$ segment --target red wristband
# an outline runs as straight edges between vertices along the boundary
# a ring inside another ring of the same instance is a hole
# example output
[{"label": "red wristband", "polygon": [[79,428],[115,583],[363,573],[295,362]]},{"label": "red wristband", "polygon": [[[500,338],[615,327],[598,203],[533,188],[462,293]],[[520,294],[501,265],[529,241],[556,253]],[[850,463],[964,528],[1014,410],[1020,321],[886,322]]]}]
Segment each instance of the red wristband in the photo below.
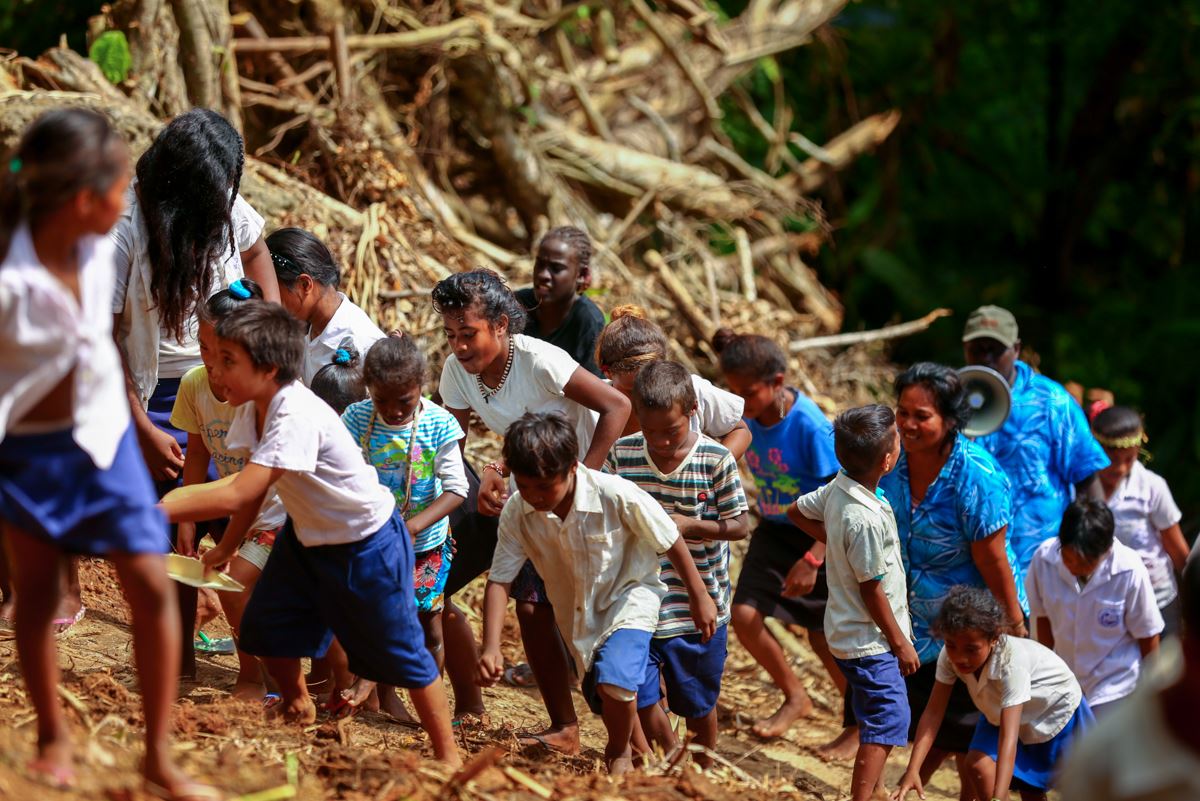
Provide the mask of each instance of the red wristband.
[{"label": "red wristband", "polygon": [[823,560],[818,559],[809,551],[802,556],[804,561],[815,568],[820,568],[823,564]]},{"label": "red wristband", "polygon": [[509,476],[508,472],[502,468],[501,464],[497,462],[491,462],[484,466],[484,471],[492,470],[498,474],[501,478],[508,478]]}]

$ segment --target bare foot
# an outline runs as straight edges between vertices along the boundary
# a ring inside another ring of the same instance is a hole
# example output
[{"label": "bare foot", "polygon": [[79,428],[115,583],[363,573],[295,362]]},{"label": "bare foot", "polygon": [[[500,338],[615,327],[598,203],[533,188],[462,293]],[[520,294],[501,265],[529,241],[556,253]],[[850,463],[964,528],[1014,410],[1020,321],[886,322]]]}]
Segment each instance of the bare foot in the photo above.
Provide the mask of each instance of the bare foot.
[{"label": "bare foot", "polygon": [[288,701],[283,701],[267,708],[266,713],[267,720],[276,720],[281,719],[288,724],[307,725],[315,722],[317,710],[315,705],[310,697],[306,696]]},{"label": "bare foot", "polygon": [[417,723],[393,688],[380,688],[379,695],[379,710],[400,724],[413,724]]},{"label": "bare foot", "polygon": [[64,790],[73,788],[76,783],[76,775],[73,763],[73,750],[69,739],[64,739],[50,741],[39,745],[37,756],[27,764],[27,770],[31,778],[57,789]]},{"label": "bare foot", "polygon": [[14,598],[11,593],[8,593],[2,603],[0,603],[0,627],[11,627],[14,619]]},{"label": "bare foot", "polygon": [[817,752],[820,757],[826,760],[834,760],[841,761],[854,759],[857,753],[859,743],[857,726],[846,727],[833,741],[817,747]]},{"label": "bare foot", "polygon": [[787,732],[795,721],[808,716],[813,711],[813,704],[805,692],[787,699],[773,715],[768,718],[757,723],[752,726],[752,732],[757,736],[764,739],[773,739],[781,736]]},{"label": "bare foot", "polygon": [[261,682],[250,680],[244,680],[240,679],[235,683],[231,694],[234,699],[243,701],[260,702],[265,698],[266,692],[265,685]]},{"label": "bare foot", "polygon": [[624,755],[607,761],[607,766],[610,777],[616,777],[621,776],[630,772],[634,769],[633,761],[631,755]]},{"label": "bare foot", "polygon": [[580,740],[578,723],[559,727],[550,727],[540,732],[517,734],[518,743],[524,747],[539,745],[552,751],[566,755],[577,755],[580,750]]},{"label": "bare foot", "polygon": [[188,776],[171,763],[151,767],[148,763],[144,772],[144,790],[148,795],[167,801],[218,801],[225,797],[217,788],[191,780]]},{"label": "bare foot", "polygon": [[[336,697],[330,699],[335,708],[330,711],[336,714],[348,707],[347,713],[351,713],[368,702],[376,688],[376,682],[359,678],[347,689],[341,690]],[[340,704],[333,703],[340,700]]]}]

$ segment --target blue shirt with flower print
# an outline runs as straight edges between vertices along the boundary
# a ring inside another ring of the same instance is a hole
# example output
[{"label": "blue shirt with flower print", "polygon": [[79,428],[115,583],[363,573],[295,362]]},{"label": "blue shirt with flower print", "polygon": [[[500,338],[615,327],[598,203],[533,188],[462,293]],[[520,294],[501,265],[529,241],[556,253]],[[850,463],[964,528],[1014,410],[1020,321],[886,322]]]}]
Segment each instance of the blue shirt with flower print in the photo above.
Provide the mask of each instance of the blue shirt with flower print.
[{"label": "blue shirt with flower print", "polygon": [[758,488],[757,504],[760,515],[765,519],[790,525],[786,510],[799,497],[820,487],[840,470],[834,449],[832,426],[815,403],[797,390],[790,389],[796,399],[785,418],[772,426],[765,426],[750,418],[744,419],[752,435],[752,442],[744,457]]}]

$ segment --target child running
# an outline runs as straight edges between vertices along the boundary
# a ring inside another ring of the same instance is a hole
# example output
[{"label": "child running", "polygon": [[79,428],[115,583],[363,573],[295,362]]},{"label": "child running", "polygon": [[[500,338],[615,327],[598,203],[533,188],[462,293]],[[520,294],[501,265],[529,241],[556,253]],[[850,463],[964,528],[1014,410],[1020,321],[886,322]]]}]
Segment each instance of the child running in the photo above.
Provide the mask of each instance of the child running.
[{"label": "child running", "polygon": [[[247,455],[245,450],[231,450],[226,445],[226,437],[236,409],[226,401],[224,388],[214,383],[212,373],[218,353],[215,325],[222,317],[238,313],[247,304],[262,299],[262,291],[252,279],[242,278],[212,296],[200,309],[199,340],[203,365],[188,372],[181,381],[171,417],[171,425],[188,434],[182,483],[186,486],[205,483],[211,462],[220,478],[234,475],[244,467]],[[232,520],[225,528],[218,545],[203,555],[205,563],[216,566],[229,564],[229,575],[245,587],[245,592],[219,592],[220,604],[237,641],[246,603],[265,565],[275,539],[286,518],[286,513],[276,494],[270,493],[255,516]],[[234,697],[249,700],[261,700],[266,693],[259,661],[239,648],[237,652],[239,669],[233,692]],[[178,525],[176,551],[189,556],[197,556],[196,525],[186,521]]]},{"label": "child running", "polygon": [[936,683],[919,722],[909,764],[893,799],[903,801],[912,790],[925,797],[919,770],[931,748],[955,682],[962,681],[981,714],[967,757],[967,775],[976,799],[1008,799],[1010,788],[1016,788],[1024,801],[1044,800],[1054,781],[1059,765],[1075,738],[1095,722],[1076,678],[1058,655],[1035,641],[1006,634],[1007,616],[990,592],[981,588],[957,586],[947,596],[935,625],[936,633],[945,643],[938,657]]},{"label": "child running", "polygon": [[27,129],[5,163],[0,194],[0,401],[0,519],[17,598],[14,613],[17,649],[28,696],[37,713],[37,751],[26,768],[33,779],[64,790],[77,784],[69,729],[58,693],[60,676],[51,620],[59,603],[61,574],[69,554],[105,555],[113,561],[132,612],[135,658],[141,686],[146,729],[143,771],[146,793],[175,801],[220,798],[215,789],[189,781],[173,762],[170,745],[171,715],[179,669],[180,631],[174,591],[165,570],[164,555],[168,546],[166,521],[154,508],[156,497],[132,427],[120,358],[112,338],[111,300],[115,275],[113,246],[105,237],[122,212],[130,164],[124,142],[103,115],[82,108],[43,113]]},{"label": "child running", "polygon": [[366,701],[376,681],[407,688],[438,759],[455,766],[460,762],[450,723],[446,697],[435,662],[426,649],[414,599],[412,545],[391,492],[382,486],[338,416],[299,381],[306,347],[302,327],[282,306],[256,302],[217,322],[219,354],[212,377],[237,408],[225,446],[249,450],[248,461],[230,484],[203,488],[191,496],[164,499],[163,506],[173,521],[194,520],[255,511],[274,486],[289,515],[241,621],[241,648],[263,659],[283,698],[276,710],[287,720],[307,725],[317,713],[302,676],[300,658],[323,656],[335,634],[348,655],[350,668],[361,679],[344,695],[352,708]]},{"label": "child running", "polygon": [[504,673],[501,636],[510,587],[529,559],[542,577],[561,631],[570,633],[568,641],[572,658],[583,675],[583,690],[591,709],[602,716],[608,735],[604,761],[611,775],[619,775],[632,769],[631,737],[635,731],[637,692],[645,677],[651,637],[658,625],[660,604],[666,590],[659,578],[660,555],[666,556],[687,590],[689,612],[704,644],[711,640],[717,628],[717,609],[674,522],[648,494],[627,480],[592,470],[578,461],[579,446],[571,423],[556,413],[529,413],[509,427],[502,452],[519,490],[510,497],[501,516],[498,542],[484,599],[484,648],[478,664],[478,678],[483,685],[493,685]]},{"label": "child running", "polygon": [[1163,636],[1178,635],[1181,617],[1176,574],[1182,571],[1188,555],[1188,547],[1180,525],[1182,515],[1165,480],[1145,467],[1139,459],[1148,440],[1140,414],[1127,407],[1115,406],[1099,412],[1092,420],[1092,433],[1111,460],[1111,465],[1099,471],[1097,483],[1092,485],[1091,496],[1106,502],[1115,517],[1115,539],[1137,552],[1148,569],[1165,626]]},{"label": "child running", "polygon": [[730,617],[729,542],[746,538],[748,510],[736,463],[726,448],[691,429],[689,421],[698,404],[688,371],[675,362],[657,362],[643,367],[634,383],[633,406],[642,424],[642,432],[616,441],[605,469],[638,485],[650,495],[674,521],[708,593],[717,607],[716,632],[707,642],[690,615],[688,589],[668,558],[660,560],[660,577],[668,590],[660,608],[658,625],[651,642],[646,675],[638,691],[637,708],[643,729],[650,742],[669,754],[677,745],[675,734],[661,705],[661,684],[665,684],[668,710],[685,718],[694,743],[705,749],[696,755],[697,762],[707,768],[713,763],[708,753],[716,749],[718,729],[716,708],[726,657],[727,627]]},{"label": "child running", "polygon": [[878,404],[851,409],[839,415],[833,424],[837,457],[843,468],[833,482],[798,499],[788,512],[793,523],[818,539],[825,539],[829,592],[825,615],[830,649],[847,681],[849,701],[858,724],[859,744],[852,777],[851,798],[856,801],[872,798],[892,747],[906,745],[911,715],[903,677],[916,671],[920,663],[913,644],[903,561],[894,513],[878,487],[879,479],[893,469],[899,457],[900,441],[892,409]]},{"label": "child running", "polygon": [[[813,705],[781,646],[764,623],[767,616],[806,629],[809,642],[836,686],[845,695],[845,679],[830,654],[824,630],[825,609],[828,595],[824,545],[796,528],[788,519],[788,510],[797,498],[829,483],[838,471],[831,424],[813,401],[786,383],[787,360],[780,347],[764,336],[734,334],[730,329],[720,329],[713,340],[726,386],[745,402],[744,419],[753,438],[745,458],[758,490],[757,501],[760,521],[751,538],[734,594],[732,620],[738,638],[785,696],[777,712],[755,723],[751,731],[761,738],[781,737],[796,720],[810,714]],[[855,751],[855,729],[851,727],[821,751],[829,757],[852,757]]]},{"label": "child running", "polygon": [[[459,445],[465,434],[456,419],[446,410],[421,396],[428,368],[424,357],[410,336],[391,336],[377,341],[366,354],[362,377],[371,397],[347,407],[341,419],[360,446],[365,459],[376,469],[380,482],[390,490],[413,538],[415,557],[414,582],[418,615],[425,634],[425,645],[441,670],[444,663],[442,624],[444,591],[452,560],[453,544],[449,536],[448,515],[463,503],[467,495],[467,481]],[[408,719],[408,713],[388,686],[380,688],[381,709],[399,719]]]}]

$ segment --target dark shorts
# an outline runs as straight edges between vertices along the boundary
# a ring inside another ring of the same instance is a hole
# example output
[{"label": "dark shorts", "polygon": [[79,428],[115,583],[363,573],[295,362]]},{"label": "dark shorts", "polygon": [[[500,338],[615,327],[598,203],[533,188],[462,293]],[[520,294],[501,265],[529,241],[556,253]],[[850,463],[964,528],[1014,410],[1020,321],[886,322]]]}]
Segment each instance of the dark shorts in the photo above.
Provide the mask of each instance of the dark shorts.
[{"label": "dark shorts", "polygon": [[453,560],[454,542],[448,537],[443,544],[417,554],[414,558],[414,581],[415,597],[418,611],[424,613],[434,613],[441,612],[444,606],[444,590]]},{"label": "dark shorts", "polygon": [[892,746],[905,746],[908,741],[911,714],[906,689],[895,654],[888,653],[845,660],[834,658],[849,686],[847,696],[859,728],[859,742]]},{"label": "dark shorts", "polygon": [[[1014,764],[1012,787],[1017,790],[1043,792],[1053,788],[1061,761],[1069,751],[1074,739],[1087,731],[1096,722],[1086,700],[1082,700],[1072,717],[1058,734],[1046,742],[1035,744],[1026,744],[1018,740]],[[984,753],[996,761],[998,751],[999,727],[994,726],[981,716],[970,744],[969,750]]]},{"label": "dark shorts", "polygon": [[661,685],[665,683],[668,709],[676,715],[692,719],[706,717],[715,707],[719,696],[727,651],[727,626],[722,625],[707,643],[702,643],[700,633],[667,638],[653,638],[650,643],[647,667],[643,682],[638,689],[637,708],[643,709],[658,703],[662,697]]},{"label": "dark shorts", "polygon": [[336,545],[305,547],[297,540],[290,517],[276,540],[270,556],[245,610],[239,647],[256,656],[289,658],[322,657],[335,635],[348,655],[350,671],[363,678],[410,689],[426,687],[440,677],[434,660],[425,647],[425,635],[418,618],[413,585],[414,559],[410,537],[396,512],[383,527],[364,540]]},{"label": "dark shorts", "polygon": [[786,577],[792,566],[808,552],[814,543],[813,539],[795,526],[762,520],[754,531],[741,569],[732,602],[752,607],[763,615],[813,631],[823,631],[825,609],[828,596],[825,566],[819,568],[814,588],[809,594],[800,598],[784,598],[781,594]]},{"label": "dark shorts", "polygon": [[609,684],[631,693],[636,694],[644,678],[649,657],[651,633],[632,629],[618,629],[612,633],[596,651],[591,667],[584,675],[581,689],[590,709],[597,714],[602,714],[602,700],[597,684]]},{"label": "dark shorts", "polygon": [[157,499],[131,424],[120,439],[112,465],[103,471],[95,466],[90,456],[76,444],[72,429],[39,434],[6,436],[0,442],[0,519],[50,543],[68,553],[90,555],[117,553],[165,553],[169,550],[168,529],[164,515],[156,508]]}]

